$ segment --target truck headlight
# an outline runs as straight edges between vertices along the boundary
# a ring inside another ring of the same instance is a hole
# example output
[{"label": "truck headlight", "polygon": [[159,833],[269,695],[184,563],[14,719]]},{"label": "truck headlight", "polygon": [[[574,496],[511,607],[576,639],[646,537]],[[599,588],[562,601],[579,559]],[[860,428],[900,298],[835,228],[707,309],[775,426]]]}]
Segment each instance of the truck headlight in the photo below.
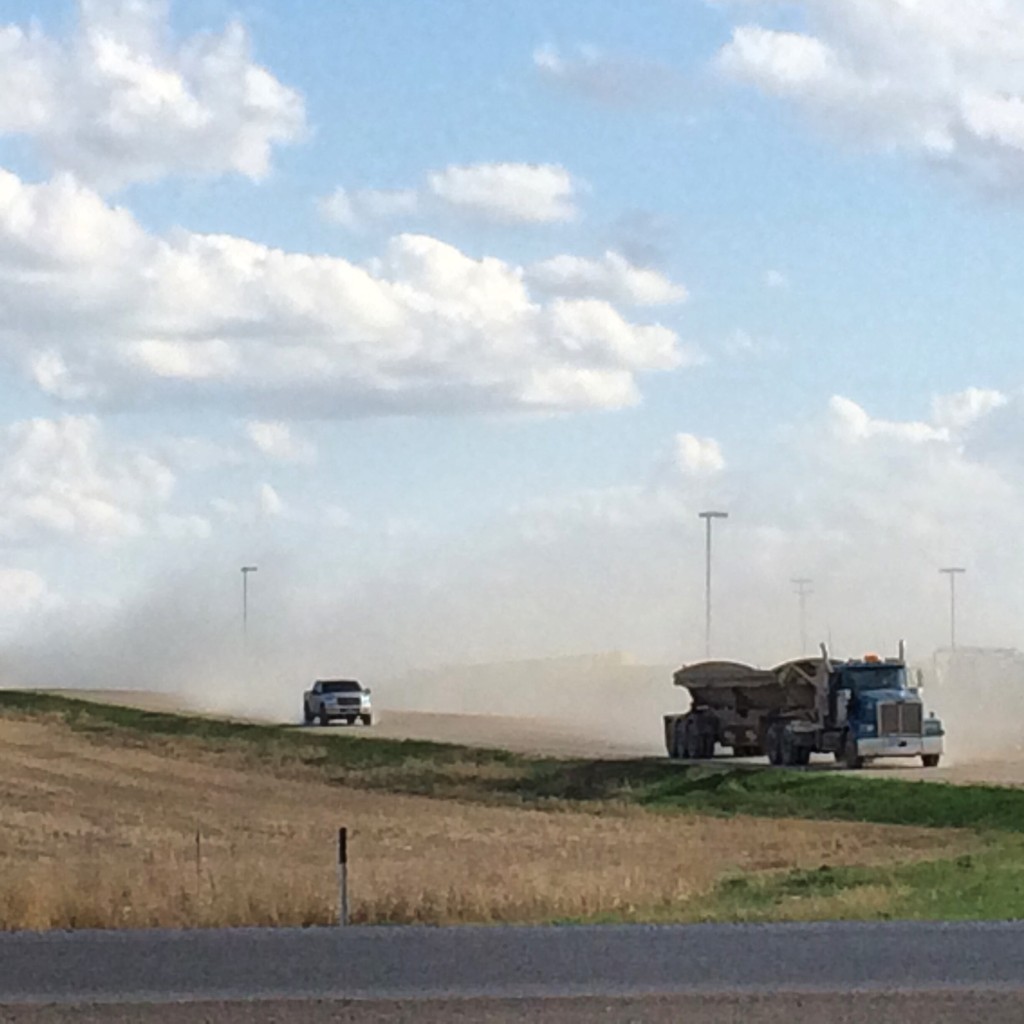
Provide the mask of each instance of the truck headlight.
[{"label": "truck headlight", "polygon": [[944,735],[944,729],[941,720],[934,718],[925,719],[924,726],[924,735],[931,736],[939,736]]},{"label": "truck headlight", "polygon": [[859,734],[864,735],[874,735],[876,732],[876,724],[869,722],[860,724],[859,729]]}]

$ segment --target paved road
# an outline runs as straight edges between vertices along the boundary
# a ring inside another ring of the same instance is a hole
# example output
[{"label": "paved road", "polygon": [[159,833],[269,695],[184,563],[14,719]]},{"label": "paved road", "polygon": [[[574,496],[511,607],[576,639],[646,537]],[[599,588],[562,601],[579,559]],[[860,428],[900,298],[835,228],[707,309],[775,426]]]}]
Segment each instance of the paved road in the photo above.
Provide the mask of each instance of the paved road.
[{"label": "paved road", "polygon": [[23,1003],[325,998],[393,999],[471,997],[503,998],[644,996],[653,994],[865,990],[1024,990],[1024,923],[954,924],[910,923],[828,923],[807,925],[688,926],[385,928],[50,933],[0,935],[0,1006]]},{"label": "paved road", "polygon": [[814,994],[784,993],[726,996],[693,994],[606,998],[590,997],[507,1000],[469,999],[387,1001],[310,1000],[62,1006],[25,1006],[0,1008],[0,1019],[6,1024],[341,1024],[521,1024],[543,1022],[554,1024],[825,1024],[1019,1024],[1024,1016],[1024,997],[1021,993],[958,990],[948,992],[840,993]]}]

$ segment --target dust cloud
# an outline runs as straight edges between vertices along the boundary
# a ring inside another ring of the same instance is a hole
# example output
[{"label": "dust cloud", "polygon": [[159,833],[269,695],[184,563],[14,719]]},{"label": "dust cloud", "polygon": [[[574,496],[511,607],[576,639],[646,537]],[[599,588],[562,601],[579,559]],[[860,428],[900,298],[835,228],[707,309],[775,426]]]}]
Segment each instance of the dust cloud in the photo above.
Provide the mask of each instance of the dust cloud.
[{"label": "dust cloud", "polygon": [[[640,658],[613,650],[585,653],[598,628],[585,631],[579,610],[560,617],[556,607],[570,604],[564,591],[546,606],[524,587],[507,586],[489,599],[480,583],[419,589],[395,580],[360,581],[344,591],[330,580],[319,587],[307,567],[264,553],[258,575],[250,581],[247,630],[242,629],[240,559],[164,573],[121,601],[98,607],[55,610],[36,631],[0,649],[0,685],[56,689],[126,690],[174,694],[194,710],[289,724],[300,721],[302,693],[318,677],[356,677],[372,688],[377,716],[393,711],[510,716],[562,723],[575,736],[661,748],[661,715],[687,709],[688,695],[672,685],[672,671],[683,661],[643,639],[670,633],[653,620],[622,609],[619,622],[643,622],[640,634],[611,633],[612,642],[637,638]],[[925,705],[945,720],[949,760],[1024,760],[1024,654],[1010,648],[965,647],[915,659],[923,671]],[[769,647],[763,666],[782,659]],[[774,644],[792,656],[792,648],[775,637]],[[620,604],[640,597],[619,591]],[[833,648],[837,657],[863,654]],[[600,622],[616,621],[609,611]]]}]

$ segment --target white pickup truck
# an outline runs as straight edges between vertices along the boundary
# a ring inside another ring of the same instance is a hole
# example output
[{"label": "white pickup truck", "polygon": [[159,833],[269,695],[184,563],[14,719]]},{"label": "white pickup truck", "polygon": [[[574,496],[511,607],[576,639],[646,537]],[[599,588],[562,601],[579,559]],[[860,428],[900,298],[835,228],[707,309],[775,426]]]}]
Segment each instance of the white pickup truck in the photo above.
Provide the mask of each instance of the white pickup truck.
[{"label": "white pickup truck", "polygon": [[373,721],[370,691],[355,680],[317,680],[310,691],[305,692],[303,702],[303,717],[307,725],[317,721],[322,725],[328,725],[333,720],[340,719],[353,726],[357,719],[365,726],[371,726]]}]

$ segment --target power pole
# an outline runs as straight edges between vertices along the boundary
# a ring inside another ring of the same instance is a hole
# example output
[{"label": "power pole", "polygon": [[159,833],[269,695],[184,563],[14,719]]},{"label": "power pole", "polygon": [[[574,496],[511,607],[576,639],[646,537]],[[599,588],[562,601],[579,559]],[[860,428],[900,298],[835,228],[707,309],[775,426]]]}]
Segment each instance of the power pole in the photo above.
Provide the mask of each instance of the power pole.
[{"label": "power pole", "polygon": [[247,622],[248,614],[247,607],[248,603],[247,596],[247,585],[248,575],[257,571],[258,567],[254,566],[245,566],[241,567],[243,590],[243,600],[242,604],[243,616],[243,638],[247,638]]},{"label": "power pole", "polygon": [[723,511],[703,511],[698,513],[699,518],[704,519],[706,526],[705,595],[705,658],[710,660],[712,619],[711,602],[711,590],[712,519],[728,519],[728,513]]},{"label": "power pole", "polygon": [[790,580],[794,586],[799,602],[800,632],[800,655],[805,655],[808,651],[806,629],[806,597],[814,592],[811,588],[813,580],[806,578],[794,578]]},{"label": "power pole", "polygon": [[956,651],[956,605],[955,580],[957,575],[965,573],[966,569],[962,567],[947,567],[938,569],[940,573],[947,574],[949,578],[950,588],[950,647],[951,651]]}]

